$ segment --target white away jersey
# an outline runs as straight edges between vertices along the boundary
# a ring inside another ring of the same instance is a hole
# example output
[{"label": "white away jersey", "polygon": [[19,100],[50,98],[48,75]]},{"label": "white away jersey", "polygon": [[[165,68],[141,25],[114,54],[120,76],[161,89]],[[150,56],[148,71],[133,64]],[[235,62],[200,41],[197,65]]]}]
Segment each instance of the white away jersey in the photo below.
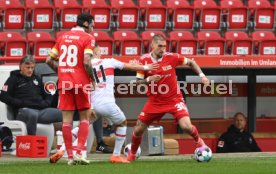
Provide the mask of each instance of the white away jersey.
[{"label": "white away jersey", "polygon": [[95,58],[91,60],[91,62],[93,67],[93,71],[95,78],[96,83],[96,87],[95,91],[93,91],[91,96],[92,98],[92,102],[93,106],[100,105],[106,103],[108,103],[115,102],[114,91],[114,69],[123,69],[124,65],[124,63],[117,60],[113,58],[109,59],[95,59]]}]

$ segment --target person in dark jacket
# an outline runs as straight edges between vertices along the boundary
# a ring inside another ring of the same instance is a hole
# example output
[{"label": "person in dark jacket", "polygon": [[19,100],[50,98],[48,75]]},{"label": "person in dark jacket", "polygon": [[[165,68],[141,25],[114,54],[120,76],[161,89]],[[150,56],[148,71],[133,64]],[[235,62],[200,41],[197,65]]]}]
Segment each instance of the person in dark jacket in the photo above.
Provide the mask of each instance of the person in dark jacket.
[{"label": "person in dark jacket", "polygon": [[53,97],[50,93],[44,90],[44,85],[39,77],[34,74],[35,64],[34,59],[30,56],[26,56],[21,59],[19,66],[19,70],[15,70],[11,72],[9,77],[2,88],[0,95],[0,100],[8,105],[13,108],[15,119],[22,121],[26,124],[28,135],[36,135],[37,123],[47,124],[62,121],[62,115],[61,111],[55,108],[50,108]]},{"label": "person in dark jacket", "polygon": [[239,152],[260,152],[261,150],[258,146],[252,134],[247,131],[246,130],[246,118],[244,114],[240,112],[239,112],[234,115],[233,120],[234,118],[234,124],[233,124],[228,128],[227,132],[223,133],[220,137],[217,146],[217,153]]}]

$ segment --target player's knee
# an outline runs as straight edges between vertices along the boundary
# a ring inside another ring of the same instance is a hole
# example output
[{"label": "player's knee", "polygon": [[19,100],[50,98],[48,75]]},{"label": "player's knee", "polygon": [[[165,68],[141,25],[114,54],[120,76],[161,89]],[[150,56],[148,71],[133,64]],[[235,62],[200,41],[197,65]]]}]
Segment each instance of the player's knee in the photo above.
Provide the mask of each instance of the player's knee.
[{"label": "player's knee", "polygon": [[124,121],[118,124],[115,125],[121,127],[127,126],[127,120],[124,120]]},{"label": "player's knee", "polygon": [[134,134],[135,132],[135,136],[142,136],[144,132],[147,127],[148,126],[143,123],[139,121],[138,121],[136,126],[135,129]]}]

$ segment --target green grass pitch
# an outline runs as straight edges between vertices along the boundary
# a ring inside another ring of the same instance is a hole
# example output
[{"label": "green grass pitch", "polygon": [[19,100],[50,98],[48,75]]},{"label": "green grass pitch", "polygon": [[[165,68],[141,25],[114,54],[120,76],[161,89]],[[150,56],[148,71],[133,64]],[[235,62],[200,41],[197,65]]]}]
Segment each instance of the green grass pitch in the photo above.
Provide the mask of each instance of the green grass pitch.
[{"label": "green grass pitch", "polygon": [[54,173],[59,174],[69,174],[73,173],[84,174],[179,174],[177,173],[186,174],[214,174],[218,173],[223,174],[276,174],[276,157],[260,157],[230,157],[218,158],[214,157],[210,162],[202,163],[196,162],[195,160],[188,158],[171,158],[153,159],[149,158],[145,159],[140,159],[130,164],[111,164],[106,160],[96,161],[92,161],[90,165],[83,166],[85,165],[68,166],[65,160],[63,160],[56,164],[49,164],[48,159],[35,161],[35,159],[28,161],[21,160],[19,161],[14,160],[5,161],[0,159],[0,174],[50,174]]}]

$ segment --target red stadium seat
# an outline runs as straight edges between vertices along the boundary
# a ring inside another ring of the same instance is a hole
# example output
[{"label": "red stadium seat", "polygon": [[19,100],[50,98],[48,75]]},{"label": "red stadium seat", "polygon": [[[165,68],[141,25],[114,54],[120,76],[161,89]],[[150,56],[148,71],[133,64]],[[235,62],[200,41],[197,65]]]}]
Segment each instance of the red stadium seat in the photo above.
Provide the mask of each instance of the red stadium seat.
[{"label": "red stadium seat", "polygon": [[94,18],[94,29],[103,29],[108,30],[110,29],[111,13],[110,6],[106,4],[107,3],[103,0],[83,0],[83,7],[84,11],[89,12]]},{"label": "red stadium seat", "polygon": [[248,37],[247,33],[239,31],[232,31],[230,32],[226,32],[225,34],[226,44],[227,42],[227,47],[230,51],[229,52],[234,55],[251,55],[252,53],[252,39]]},{"label": "red stadium seat", "polygon": [[200,53],[206,55],[224,55],[224,45],[225,41],[224,40],[220,35],[218,32],[210,31],[211,32],[204,31],[202,31],[197,33],[197,38],[199,42]]},{"label": "red stadium seat", "polygon": [[186,29],[191,30],[193,29],[194,13],[193,7],[186,1],[188,0],[167,0],[167,10],[169,15],[170,23],[172,23],[171,26],[174,29]]},{"label": "red stadium seat", "polygon": [[53,14],[53,7],[49,2],[48,0],[26,0],[25,3],[25,5],[27,9],[27,14],[28,18],[31,23],[31,27],[33,30],[42,29],[47,29],[52,30],[53,28],[54,15]]},{"label": "red stadium seat", "polygon": [[96,42],[100,47],[102,56],[103,55],[112,55],[113,51],[113,40],[109,35],[107,32],[101,31],[94,31],[90,33],[95,37]]},{"label": "red stadium seat", "polygon": [[270,3],[269,1],[265,0],[251,0],[249,1],[248,2],[248,8],[250,9],[252,21],[253,22],[255,23],[255,29],[271,29],[272,31],[274,24],[274,8]]},{"label": "red stadium seat", "polygon": [[26,54],[27,47],[26,40],[21,34],[22,33],[16,32],[0,32],[0,45],[2,46],[3,52],[2,50],[4,56],[8,56],[17,57],[25,56]]},{"label": "red stadium seat", "polygon": [[[152,38],[155,34],[159,34],[165,37],[166,39],[166,35],[161,31],[145,31],[141,33],[142,45],[143,45],[142,47],[142,51],[143,55],[145,53],[147,53],[151,51],[150,45]],[[167,46],[166,51],[169,51],[169,45],[167,40]]]},{"label": "red stadium seat", "polygon": [[56,13],[58,20],[60,24],[60,28],[63,29],[69,29],[76,25],[77,17],[80,13],[81,15],[82,10],[81,6],[78,4],[77,0],[54,0],[54,6],[56,9]]},{"label": "red stadium seat", "polygon": [[52,47],[54,46],[55,42],[54,38],[47,32],[30,32],[28,33],[27,34],[27,39],[29,47],[29,49],[31,54],[37,56],[47,56]]},{"label": "red stadium seat", "polygon": [[3,21],[1,21],[3,26],[3,29],[6,30],[10,30],[14,29],[19,30],[23,30],[25,26],[25,7],[21,4],[20,0],[1,0],[0,3],[0,13],[2,13],[4,17],[3,16]]},{"label": "red stadium seat", "polygon": [[194,8],[196,11],[197,21],[200,22],[200,28],[203,29],[215,29],[219,30],[220,29],[221,13],[220,6],[219,8],[213,0],[195,0],[194,3]]},{"label": "red stadium seat", "polygon": [[225,18],[223,19],[226,24],[227,22],[227,28],[230,29],[246,29],[247,31],[247,23],[248,15],[247,17],[248,9],[243,4],[240,0],[222,0],[220,3],[220,5],[222,10],[222,14]]},{"label": "red stadium seat", "polygon": [[117,13],[117,17],[118,29],[137,29],[138,27],[138,7],[134,4],[132,0],[111,0],[111,5],[112,9],[116,9]]},{"label": "red stadium seat", "polygon": [[173,31],[169,33],[170,46],[170,50],[173,52],[176,52],[183,55],[196,55],[197,53],[197,41],[194,37],[193,34],[187,31]]},{"label": "red stadium seat", "polygon": [[136,32],[132,31],[115,31],[113,34],[113,38],[115,42],[116,50],[120,50],[118,51],[116,51],[118,55],[128,56],[132,56],[136,55],[136,56],[141,54],[141,41],[139,37],[137,36]]},{"label": "red stadium seat", "polygon": [[139,4],[141,17],[141,20],[145,22],[145,29],[165,29],[166,25],[166,9],[163,5],[160,0],[139,0]]},{"label": "red stadium seat", "polygon": [[254,47],[256,51],[256,54],[265,55],[275,55],[276,53],[276,38],[274,34],[270,31],[256,31],[252,33],[252,39],[254,43]]}]

